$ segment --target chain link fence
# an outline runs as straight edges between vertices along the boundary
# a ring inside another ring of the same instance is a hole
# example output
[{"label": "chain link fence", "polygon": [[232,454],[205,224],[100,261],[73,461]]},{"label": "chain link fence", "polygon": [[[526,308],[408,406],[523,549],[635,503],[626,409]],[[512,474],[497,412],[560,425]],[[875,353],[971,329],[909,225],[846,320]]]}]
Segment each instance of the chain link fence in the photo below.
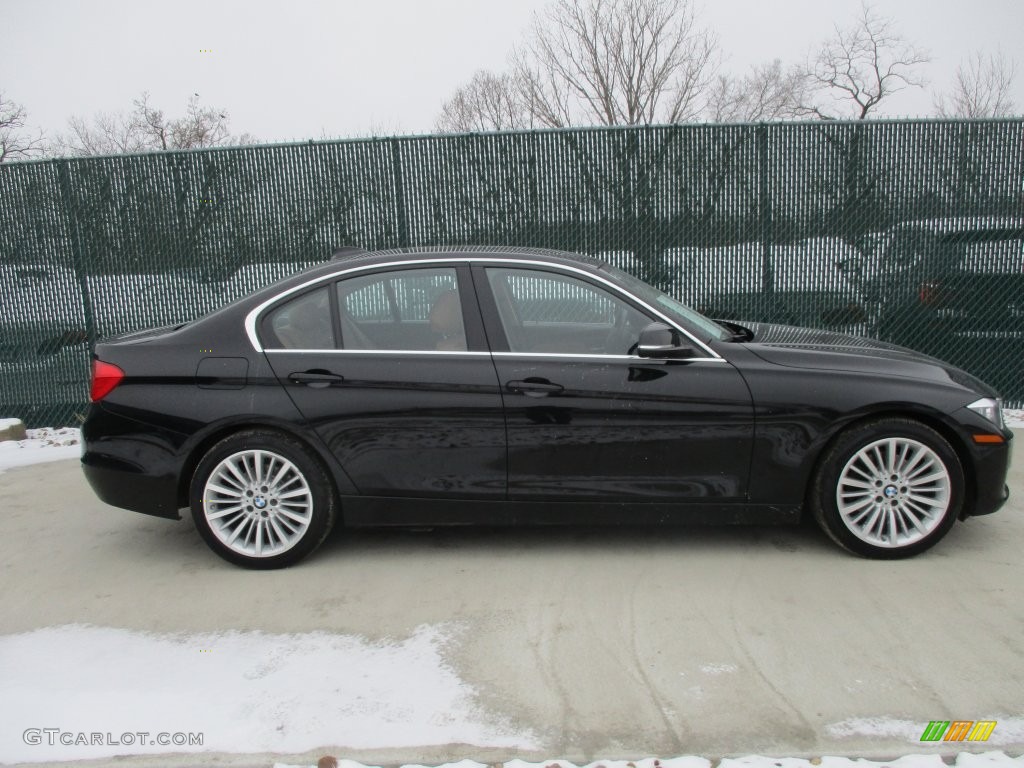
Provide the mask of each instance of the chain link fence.
[{"label": "chain link fence", "polygon": [[954,362],[993,384],[1014,404],[1024,403],[1024,119],[983,121],[877,121],[585,129],[321,142],[0,164],[0,416],[19,416],[32,425],[74,423],[87,402],[89,346],[97,338],[133,329],[186,321],[350,245],[365,248],[475,244],[537,246],[600,255],[712,316],[828,328],[886,339]]}]

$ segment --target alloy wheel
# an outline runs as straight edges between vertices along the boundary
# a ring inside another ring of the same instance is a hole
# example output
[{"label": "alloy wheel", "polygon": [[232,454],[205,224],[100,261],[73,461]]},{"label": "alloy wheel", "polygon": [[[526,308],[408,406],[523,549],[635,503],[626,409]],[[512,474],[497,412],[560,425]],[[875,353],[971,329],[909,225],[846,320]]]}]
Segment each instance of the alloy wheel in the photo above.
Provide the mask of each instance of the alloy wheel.
[{"label": "alloy wheel", "polygon": [[272,451],[251,449],[235,453],[222,460],[208,476],[203,491],[203,513],[213,533],[225,546],[242,555],[260,558],[278,555],[290,549],[302,540],[309,528],[313,512],[313,496],[307,479],[291,461]]},{"label": "alloy wheel", "polygon": [[855,453],[844,466],[839,476],[836,491],[836,501],[842,522],[859,539],[875,547],[896,548],[912,545],[924,539],[941,524],[952,498],[952,481],[945,463],[933,449],[919,441],[902,437],[889,437],[869,443]]}]

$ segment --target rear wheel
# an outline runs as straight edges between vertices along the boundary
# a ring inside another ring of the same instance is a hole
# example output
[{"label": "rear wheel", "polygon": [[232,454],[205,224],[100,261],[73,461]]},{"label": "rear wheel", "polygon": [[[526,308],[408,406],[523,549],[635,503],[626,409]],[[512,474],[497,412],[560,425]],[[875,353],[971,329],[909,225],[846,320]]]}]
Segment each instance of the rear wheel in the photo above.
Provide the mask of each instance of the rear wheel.
[{"label": "rear wheel", "polygon": [[859,425],[840,435],[824,456],[812,486],[811,508],[820,526],[840,545],[862,556],[884,559],[907,557],[924,551],[939,541],[953,526],[962,507],[965,484],[963,470],[955,451],[939,433],[922,423],[907,419],[885,418]]},{"label": "rear wheel", "polygon": [[308,555],[320,545],[332,528],[336,514],[335,494],[329,477],[317,458],[300,442],[283,434],[267,430],[247,430],[225,438],[211,448],[197,466],[190,488],[191,509],[196,526],[206,542],[218,555],[232,563],[253,569],[270,569],[290,566]]}]

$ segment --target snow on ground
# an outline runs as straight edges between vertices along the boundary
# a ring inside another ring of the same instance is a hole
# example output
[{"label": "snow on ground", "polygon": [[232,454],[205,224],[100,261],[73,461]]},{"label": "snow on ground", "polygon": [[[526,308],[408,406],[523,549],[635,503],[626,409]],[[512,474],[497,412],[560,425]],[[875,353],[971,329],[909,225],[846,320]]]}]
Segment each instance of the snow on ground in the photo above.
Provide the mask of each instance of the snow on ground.
[{"label": "snow on ground", "polygon": [[[909,743],[918,742],[923,731],[922,723],[915,721],[885,717],[864,718],[849,719],[827,726],[827,734],[832,738],[871,737],[900,739]],[[1024,717],[987,716],[981,719],[994,720],[999,724],[985,743],[992,746],[999,746],[1024,743]]]},{"label": "snow on ground", "polygon": [[[445,664],[442,652],[451,630],[440,627],[423,627],[403,642],[371,643],[357,637],[319,633],[276,635],[254,632],[162,635],[115,629],[74,625],[0,637],[0,745],[0,762],[33,762],[99,758],[122,754],[214,751],[239,753],[308,751],[330,743],[355,748],[408,747],[456,743],[536,750],[533,733],[512,733],[503,724],[489,721],[472,705],[473,690]],[[26,441],[0,441],[0,472],[6,468],[80,456],[79,429],[28,429]],[[912,755],[883,763],[827,757],[814,759],[748,757],[722,760],[716,768],[945,768],[938,755]],[[832,738],[875,735],[918,742],[924,724],[882,717],[851,719],[828,727]],[[589,768],[712,768],[704,758],[688,757],[668,760],[600,761]],[[956,768],[1024,768],[1024,756],[1011,758],[998,751],[977,755],[959,754]],[[989,743],[994,746],[1024,741],[1024,718],[1001,719]],[[41,733],[36,744],[27,744],[24,735],[29,728],[58,728],[74,742],[68,746]],[[203,733],[202,745],[156,744],[158,734],[178,734]],[[560,759],[532,764],[515,760],[504,764],[505,768],[576,768]],[[1005,412],[1008,426],[1024,429],[1024,409]],[[465,761],[443,768],[487,768],[481,764]],[[342,759],[340,768],[366,768]],[[102,744],[88,743],[96,734],[103,734]],[[134,736],[129,745],[122,734]]]},{"label": "snow on ground", "polygon": [[[50,428],[30,429],[26,431],[27,439],[19,441],[0,441],[0,474],[5,469],[58,460],[80,458],[81,442],[80,431],[76,428],[65,427],[63,428]],[[0,429],[4,422],[10,420],[2,419],[0,423]]]},{"label": "snow on ground", "polygon": [[[908,755],[884,762],[829,756],[808,759],[802,758],[751,756],[721,759],[714,768],[949,768],[939,755]],[[525,762],[518,759],[499,764],[505,768],[712,768],[712,763],[705,758],[689,756],[667,759],[644,758],[632,761],[620,760],[600,760],[582,766],[560,759],[548,760],[541,762]],[[1023,768],[1024,756],[1013,758],[1001,752],[965,753],[958,754],[954,764],[955,768]],[[468,760],[445,764],[437,768],[494,768],[488,765]],[[326,763],[334,768],[367,768],[363,764],[339,758],[335,763]],[[316,768],[312,766],[275,763],[274,768]],[[406,765],[401,768],[425,768],[419,765]]]},{"label": "snow on ground", "polygon": [[[157,634],[82,625],[66,625],[0,637],[0,763],[93,759],[117,755],[186,752],[304,752],[331,744],[358,748],[427,746],[458,743],[488,747],[536,749],[532,733],[513,733],[500,723],[488,721],[473,703],[473,690],[447,666],[442,653],[455,628],[424,625],[406,640],[371,643],[360,637],[319,632],[285,635],[238,631],[198,634]],[[23,734],[30,729],[56,728],[73,736],[28,738],[39,744],[27,744]],[[173,743],[176,734],[203,734],[202,745],[160,744],[160,733]],[[92,734],[102,734],[101,744],[90,744]]]},{"label": "snow on ground", "polygon": [[[43,628],[0,638],[0,763],[67,761],[128,755],[213,752],[238,754],[311,752],[332,744],[351,749],[406,748],[459,744],[483,748],[538,751],[537,737],[486,715],[474,703],[474,692],[444,661],[445,650],[459,629],[456,625],[422,626],[408,639],[372,642],[357,636],[324,633],[272,634],[255,631],[162,634],[80,625]],[[851,719],[825,729],[831,739],[871,735],[900,739],[921,753],[883,762],[830,757],[806,759],[750,756],[720,760],[714,768],[946,768],[941,756],[952,748],[985,748],[1021,743],[1024,718],[1000,718],[989,742],[976,744],[920,743],[926,723],[882,718]],[[588,768],[713,768],[708,759],[693,756],[662,760],[590,762]],[[1002,752],[958,756],[956,768],[1024,768],[1024,755],[1013,759]],[[510,760],[502,768],[576,768],[571,762],[555,759],[538,763]],[[444,768],[494,768],[467,760]],[[357,763],[340,759],[339,768],[367,768]],[[278,763],[276,768],[300,768]]]}]

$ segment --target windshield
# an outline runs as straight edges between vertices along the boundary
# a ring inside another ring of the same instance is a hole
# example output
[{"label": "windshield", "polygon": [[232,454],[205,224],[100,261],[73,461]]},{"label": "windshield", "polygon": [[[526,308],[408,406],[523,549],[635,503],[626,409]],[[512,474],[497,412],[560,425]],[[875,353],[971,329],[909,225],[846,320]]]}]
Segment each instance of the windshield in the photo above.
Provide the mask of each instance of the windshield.
[{"label": "windshield", "polygon": [[632,293],[674,321],[686,326],[691,330],[698,330],[704,341],[712,340],[725,341],[731,337],[731,332],[691,308],[654,287],[623,271],[609,265],[603,265],[602,270],[607,272]]}]

